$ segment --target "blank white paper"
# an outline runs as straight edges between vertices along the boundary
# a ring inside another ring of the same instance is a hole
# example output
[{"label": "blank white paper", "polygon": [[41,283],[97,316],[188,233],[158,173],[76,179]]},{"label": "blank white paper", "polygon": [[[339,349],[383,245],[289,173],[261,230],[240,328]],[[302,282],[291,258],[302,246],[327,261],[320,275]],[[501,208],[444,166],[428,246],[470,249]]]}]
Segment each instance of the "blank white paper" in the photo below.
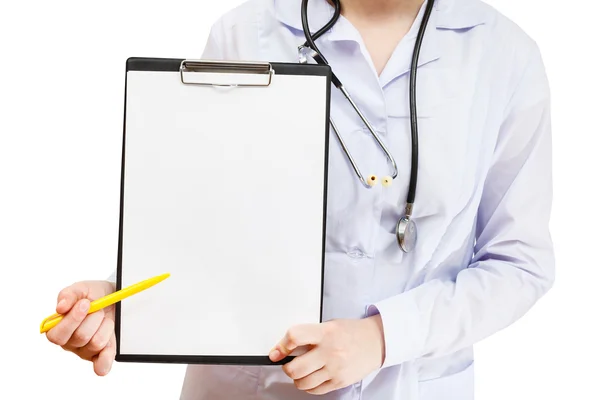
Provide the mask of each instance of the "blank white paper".
[{"label": "blank white paper", "polygon": [[127,355],[265,356],[291,325],[320,322],[321,305],[326,139],[327,82],[324,76],[275,75],[269,87],[220,88],[181,84],[178,72],[129,71],[127,78],[126,127],[122,259],[122,287],[169,271],[172,277],[147,290],[121,302],[120,354]]}]

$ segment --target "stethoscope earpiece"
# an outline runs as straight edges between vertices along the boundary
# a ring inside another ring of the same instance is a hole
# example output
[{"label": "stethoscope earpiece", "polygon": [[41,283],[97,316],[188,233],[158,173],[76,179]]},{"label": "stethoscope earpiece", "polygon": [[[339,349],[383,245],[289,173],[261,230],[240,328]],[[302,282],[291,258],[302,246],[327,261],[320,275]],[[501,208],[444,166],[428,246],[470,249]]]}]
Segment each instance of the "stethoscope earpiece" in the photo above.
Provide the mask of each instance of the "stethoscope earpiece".
[{"label": "stethoscope earpiece", "polygon": [[382,180],[382,184],[384,187],[388,187],[392,185],[393,179],[389,176],[385,176]]},{"label": "stethoscope earpiece", "polygon": [[367,180],[368,185],[372,187],[377,185],[378,181],[378,177],[375,175],[370,175]]}]

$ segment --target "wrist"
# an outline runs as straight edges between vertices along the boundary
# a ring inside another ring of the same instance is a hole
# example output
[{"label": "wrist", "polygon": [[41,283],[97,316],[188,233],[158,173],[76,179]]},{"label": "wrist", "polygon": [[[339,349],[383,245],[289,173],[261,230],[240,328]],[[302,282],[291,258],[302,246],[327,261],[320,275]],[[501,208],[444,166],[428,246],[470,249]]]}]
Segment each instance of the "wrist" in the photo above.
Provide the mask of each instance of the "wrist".
[{"label": "wrist", "polygon": [[372,341],[373,345],[376,346],[378,368],[382,366],[385,360],[385,341],[384,336],[383,323],[380,314],[375,315],[371,316],[364,319],[369,331],[369,337]]}]

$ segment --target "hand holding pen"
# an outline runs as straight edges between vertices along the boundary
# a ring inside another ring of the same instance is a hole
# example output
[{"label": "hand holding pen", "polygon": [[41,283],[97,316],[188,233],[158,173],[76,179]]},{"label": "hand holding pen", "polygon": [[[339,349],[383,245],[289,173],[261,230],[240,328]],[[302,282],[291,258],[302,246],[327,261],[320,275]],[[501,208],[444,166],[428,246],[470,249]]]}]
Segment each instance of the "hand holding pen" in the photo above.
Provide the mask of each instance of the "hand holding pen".
[{"label": "hand holding pen", "polygon": [[113,283],[108,281],[82,281],[60,290],[57,301],[56,312],[64,316],[58,324],[45,333],[50,342],[60,346],[65,350],[73,352],[82,359],[93,362],[95,373],[100,376],[106,375],[110,370],[116,354],[116,342],[114,328],[115,314],[113,305],[109,306],[94,313],[88,314],[89,308],[92,301],[114,292]]},{"label": "hand holding pen", "polygon": [[82,281],[65,288],[58,295],[56,310],[57,313],[43,320],[40,329],[40,333],[45,333],[49,341],[60,346],[64,349],[74,353],[85,360],[93,362],[95,373],[100,376],[106,375],[110,370],[116,354],[115,321],[114,304],[132,295],[142,291],[169,277],[168,273],[135,284],[116,292],[113,283],[108,281]]}]

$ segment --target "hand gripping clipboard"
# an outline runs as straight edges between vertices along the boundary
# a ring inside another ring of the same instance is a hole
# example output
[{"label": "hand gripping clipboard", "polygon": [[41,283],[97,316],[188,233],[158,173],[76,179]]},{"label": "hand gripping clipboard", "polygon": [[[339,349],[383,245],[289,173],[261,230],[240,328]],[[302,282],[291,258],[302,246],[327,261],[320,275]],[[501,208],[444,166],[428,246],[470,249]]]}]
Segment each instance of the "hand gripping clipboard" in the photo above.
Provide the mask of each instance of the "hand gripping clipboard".
[{"label": "hand gripping clipboard", "polygon": [[117,361],[183,363],[268,365],[268,352],[283,336],[288,328],[296,324],[321,322],[326,220],[331,72],[328,66],[297,64],[151,58],[132,58],[127,61],[118,248],[117,289],[167,271],[172,276],[160,285],[116,304]]}]

